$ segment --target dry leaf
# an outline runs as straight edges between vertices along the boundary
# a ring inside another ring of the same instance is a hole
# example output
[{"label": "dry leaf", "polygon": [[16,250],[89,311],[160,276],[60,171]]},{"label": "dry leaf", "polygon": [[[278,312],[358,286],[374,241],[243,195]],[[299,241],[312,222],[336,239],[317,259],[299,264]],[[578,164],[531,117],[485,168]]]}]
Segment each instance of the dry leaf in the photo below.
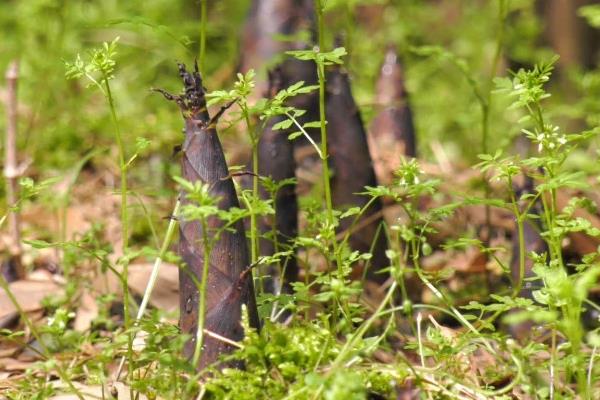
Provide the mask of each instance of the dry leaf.
[{"label": "dry leaf", "polygon": [[[179,304],[179,270],[177,266],[167,263],[163,263],[159,271],[159,275],[156,284],[149,302],[154,307],[170,312],[178,310]],[[154,265],[150,263],[141,263],[139,264],[131,264],[129,267],[128,285],[133,292],[139,296],[143,296]]]},{"label": "dry leaf", "polygon": [[[111,397],[111,389],[105,386],[104,391],[102,386],[95,385],[91,386],[82,384],[74,381],[73,384],[82,394],[84,399],[92,399],[131,400],[130,393],[130,388],[122,383],[118,382],[114,382],[112,390],[116,391],[117,395],[116,397]],[[67,385],[60,381],[56,381],[53,385],[56,389],[64,392],[64,394],[60,394],[50,397],[49,400],[79,400],[78,396],[69,392]],[[147,400],[147,396],[141,394],[135,399],[143,400]]]},{"label": "dry leaf", "polygon": [[89,291],[84,291],[79,299],[80,301],[73,327],[77,331],[82,332],[87,330],[90,326],[91,322],[98,316],[98,306],[95,299]]},{"label": "dry leaf", "polygon": [[31,361],[23,361],[12,358],[0,358],[0,371],[24,371],[34,363]]},{"label": "dry leaf", "polygon": [[[63,288],[52,280],[37,280],[29,279],[14,282],[9,285],[10,290],[15,297],[20,306],[24,312],[29,312],[41,309],[41,301],[48,296],[59,296],[63,294]],[[16,309],[5,291],[0,291],[0,321],[9,318],[17,313]]]}]

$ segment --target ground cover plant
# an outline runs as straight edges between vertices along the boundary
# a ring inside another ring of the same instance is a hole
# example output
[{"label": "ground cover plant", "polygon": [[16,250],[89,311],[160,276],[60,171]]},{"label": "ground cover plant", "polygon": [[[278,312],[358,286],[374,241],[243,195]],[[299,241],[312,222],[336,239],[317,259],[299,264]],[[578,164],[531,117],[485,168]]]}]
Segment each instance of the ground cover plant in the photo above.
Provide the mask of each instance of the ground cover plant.
[{"label": "ground cover plant", "polygon": [[591,2],[380,0],[244,0],[151,2],[10,1],[0,5],[0,66],[8,72],[1,86],[4,177],[0,223],[0,398],[13,399],[514,399],[595,399],[600,391],[600,291],[598,185],[599,7]]}]

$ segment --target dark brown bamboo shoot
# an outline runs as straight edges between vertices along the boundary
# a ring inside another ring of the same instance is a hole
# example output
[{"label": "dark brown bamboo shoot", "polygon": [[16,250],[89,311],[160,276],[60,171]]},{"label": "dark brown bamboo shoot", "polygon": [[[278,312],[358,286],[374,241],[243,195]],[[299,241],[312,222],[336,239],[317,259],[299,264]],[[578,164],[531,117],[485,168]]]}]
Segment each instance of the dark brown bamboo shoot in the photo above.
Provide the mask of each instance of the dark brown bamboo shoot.
[{"label": "dark brown bamboo shoot", "polygon": [[372,123],[370,128],[369,143],[372,156],[375,161],[375,167],[378,179],[382,182],[388,182],[392,172],[400,166],[401,156],[416,157],[416,137],[412,114],[407,93],[404,84],[404,72],[395,50],[390,48],[386,54],[376,86],[376,100],[378,112]]},{"label": "dark brown bamboo shoot", "polygon": [[[370,155],[365,131],[359,110],[352,96],[349,78],[347,74],[336,67],[327,73],[327,99],[326,106],[329,158],[333,174],[331,182],[332,200],[336,208],[359,207],[365,206],[369,200],[368,196],[358,194],[365,191],[365,186],[376,186],[377,183]],[[385,236],[382,232],[376,235],[379,226],[382,222],[382,203],[377,199],[366,211],[355,226],[349,240],[349,244],[352,249],[365,253],[370,252],[373,243],[372,259],[366,275],[369,280],[381,283],[387,279],[387,274],[376,273],[381,269],[390,265],[385,253],[387,246]],[[340,230],[345,231],[350,228],[353,218],[343,218],[340,223]]]},{"label": "dark brown bamboo shoot", "polygon": [[[241,305],[246,303],[251,323],[255,328],[259,326],[251,274],[248,270],[249,262],[247,246],[243,223],[240,221],[234,225],[234,231],[224,231],[211,250],[207,285],[205,329],[233,341],[242,340],[243,332],[240,324],[241,316]],[[181,96],[166,96],[175,100],[181,108],[185,122],[185,139],[182,149],[182,172],[185,179],[192,182],[200,181],[210,186],[212,195],[220,200],[218,204],[222,210],[240,206],[215,127],[216,121],[210,119],[206,106],[205,95],[198,69],[191,73],[187,72],[184,65],[179,65],[186,93]],[[180,326],[182,331],[194,337],[198,326],[199,292],[198,288],[189,274],[194,274],[197,281],[201,280],[204,256],[202,226],[198,221],[189,221],[181,220],[180,225],[179,253],[186,267],[180,274]],[[203,352],[199,365],[199,369],[215,362],[220,354],[232,351],[232,346],[218,339],[205,335]],[[222,221],[212,216],[207,223],[212,232],[222,226]],[[186,344],[184,351],[187,356],[192,355],[196,339],[192,339]],[[181,193],[182,203],[186,203],[185,193]]]},{"label": "dark brown bamboo shoot", "polygon": [[[297,235],[298,227],[298,205],[295,190],[295,185],[284,185],[276,194],[274,201],[275,216],[264,217],[260,222],[261,233],[263,237],[260,242],[260,251],[262,255],[273,255],[276,250],[281,251],[287,249]],[[284,117],[277,117],[269,120],[262,134],[258,145],[259,159],[259,175],[272,178],[277,183],[295,176],[296,164],[294,158],[293,144],[288,138],[289,131],[273,130],[274,125],[284,119]],[[281,262],[284,271],[283,275],[276,265],[269,266],[267,273],[271,277],[262,282],[264,290],[269,293],[292,293],[290,283],[296,281],[298,276],[298,269],[295,257],[291,256]],[[282,87],[282,70],[278,68],[269,74],[269,96],[273,97]],[[270,199],[269,193],[263,188],[260,195],[264,199]],[[265,234],[272,232],[274,227],[277,233],[275,237],[264,238]]]},{"label": "dark brown bamboo shoot", "polygon": [[[282,57],[280,64],[282,89],[303,80],[308,85],[313,85],[317,83],[317,74],[314,62],[298,60],[284,54],[286,51],[305,49],[309,47],[311,39],[298,37],[302,30],[314,36],[314,9],[312,0],[254,0],[245,26],[242,44],[243,49],[240,70],[244,72],[254,69],[260,72],[278,57]],[[301,118],[301,122],[305,122],[318,119],[318,95],[314,92],[290,99],[290,105],[307,111],[306,115]],[[255,93],[264,94],[268,89],[268,83],[263,74],[259,73]],[[299,143],[305,142],[300,139]]]},{"label": "dark brown bamboo shoot", "polygon": [[[289,39],[302,31],[312,31],[314,25],[312,0],[254,0],[244,29],[242,44],[243,51],[240,70],[246,71],[252,68],[257,70],[263,67],[275,57],[289,50],[296,50],[305,48],[308,43],[298,38],[287,40],[281,40],[285,35]],[[263,94],[267,87],[265,80],[264,90],[258,92]]]}]

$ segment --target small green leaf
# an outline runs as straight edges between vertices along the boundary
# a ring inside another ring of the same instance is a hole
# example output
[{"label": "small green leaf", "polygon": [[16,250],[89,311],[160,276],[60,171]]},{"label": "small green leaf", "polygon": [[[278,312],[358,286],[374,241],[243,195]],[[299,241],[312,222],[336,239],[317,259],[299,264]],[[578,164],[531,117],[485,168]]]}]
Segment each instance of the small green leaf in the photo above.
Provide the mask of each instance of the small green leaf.
[{"label": "small green leaf", "polygon": [[273,125],[273,130],[284,130],[290,128],[293,123],[294,122],[290,119],[288,119],[279,122]]},{"label": "small green leaf", "polygon": [[303,135],[304,134],[300,131],[296,131],[298,132],[294,132],[288,135],[288,139],[290,140],[294,140],[299,137]]}]

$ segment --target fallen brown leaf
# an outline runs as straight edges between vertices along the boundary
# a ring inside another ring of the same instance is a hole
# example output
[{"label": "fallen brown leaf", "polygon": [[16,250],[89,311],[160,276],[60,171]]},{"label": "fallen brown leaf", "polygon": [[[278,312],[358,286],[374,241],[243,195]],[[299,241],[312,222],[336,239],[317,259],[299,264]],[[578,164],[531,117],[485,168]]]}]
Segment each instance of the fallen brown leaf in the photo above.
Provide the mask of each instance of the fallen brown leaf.
[{"label": "fallen brown leaf", "polygon": [[[177,266],[167,263],[163,263],[159,271],[159,275],[156,284],[149,302],[154,307],[170,312],[177,310],[179,306],[179,270]],[[143,296],[154,265],[150,263],[130,264],[129,271],[128,284],[131,290],[139,296]]]},{"label": "fallen brown leaf", "polygon": [[77,310],[76,316],[73,327],[77,331],[81,332],[89,329],[91,323],[98,315],[98,306],[95,299],[89,291],[84,291],[81,296],[79,300],[79,306]]},{"label": "fallen brown leaf", "polygon": [[[37,280],[29,279],[14,282],[9,285],[10,290],[24,312],[31,312],[41,309],[41,301],[48,296],[58,296],[63,294],[63,288],[52,280]],[[8,295],[5,291],[0,291],[0,322],[17,314],[17,310],[11,301]]]}]

